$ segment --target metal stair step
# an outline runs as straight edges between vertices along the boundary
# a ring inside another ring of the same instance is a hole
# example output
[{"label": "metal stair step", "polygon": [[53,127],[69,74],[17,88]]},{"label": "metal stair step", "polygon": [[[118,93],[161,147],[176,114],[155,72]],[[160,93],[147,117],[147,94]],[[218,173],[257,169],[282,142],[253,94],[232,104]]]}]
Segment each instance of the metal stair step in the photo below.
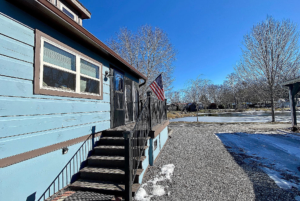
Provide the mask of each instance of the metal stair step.
[{"label": "metal stair step", "polygon": [[[94,148],[96,156],[97,155],[102,155],[119,156],[124,156],[125,152],[125,148],[124,146],[108,145],[99,145]],[[144,150],[146,150],[148,147],[149,146],[144,146]],[[139,145],[137,148],[141,148]]]},{"label": "metal stair step", "polygon": [[106,137],[101,137],[100,141],[101,140],[107,139],[116,140],[124,140],[124,137],[120,137],[110,136],[104,136]]},{"label": "metal stair step", "polygon": [[[124,180],[125,174],[125,170],[121,168],[117,168],[99,167],[95,167],[89,166],[80,170],[80,177],[81,179],[96,180],[110,181],[117,182],[123,182]],[[136,175],[135,182],[138,182],[139,177],[143,171],[143,169],[137,169]]]},{"label": "metal stair step", "polygon": [[[101,145],[109,145],[124,146],[124,142],[125,142],[123,137],[101,137],[98,144]],[[145,139],[147,140],[151,138],[149,137],[139,137],[134,139],[138,142],[135,143],[138,145],[140,145],[140,143],[144,142],[144,138]]]},{"label": "metal stair step", "polygon": [[124,156],[125,152],[125,150],[124,146],[108,145],[99,145],[101,146],[97,146],[94,148],[96,156],[97,155],[111,155]]},{"label": "metal stair step", "polygon": [[99,145],[109,145],[124,146],[124,138],[122,137],[101,137],[99,141]]},{"label": "metal stair step", "polygon": [[[124,167],[125,159],[123,156],[100,156],[94,155],[89,157],[88,158],[88,165],[91,166],[109,167],[117,167],[122,168]],[[146,157],[142,155],[140,161],[142,161],[146,159]],[[141,166],[141,163],[140,164]]]},{"label": "metal stair step", "polygon": [[[89,180],[79,179],[70,185],[69,187],[73,190],[91,191],[105,193],[111,194],[112,193],[116,194],[121,195],[125,192],[125,185],[121,183],[108,182],[104,181],[99,181]],[[132,186],[132,190],[133,194],[136,193],[140,186],[140,184],[136,183],[135,182]]]},{"label": "metal stair step", "polygon": [[[108,145],[98,145],[100,146],[96,146],[95,149],[124,149],[125,147],[124,146],[120,146]],[[147,149],[148,147],[149,146],[144,146],[144,149]],[[142,146],[137,146],[139,148]]]},{"label": "metal stair step", "polygon": [[123,132],[126,130],[117,131],[119,130],[114,131],[106,130],[102,132],[102,136],[108,137],[112,136],[117,137],[123,137]]}]

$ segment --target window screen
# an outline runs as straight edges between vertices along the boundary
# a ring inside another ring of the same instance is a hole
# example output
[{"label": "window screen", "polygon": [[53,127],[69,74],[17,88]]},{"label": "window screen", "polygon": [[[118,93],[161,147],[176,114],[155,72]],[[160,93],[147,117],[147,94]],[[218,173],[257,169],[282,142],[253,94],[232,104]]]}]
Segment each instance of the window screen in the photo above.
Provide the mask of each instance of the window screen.
[{"label": "window screen", "polygon": [[85,75],[96,78],[99,78],[99,67],[89,62],[84,60],[85,59],[81,59],[80,64],[80,72]]},{"label": "window screen", "polygon": [[75,71],[76,69],[76,56],[69,53],[65,51],[46,42],[44,42],[44,48],[43,61],[69,70]]}]

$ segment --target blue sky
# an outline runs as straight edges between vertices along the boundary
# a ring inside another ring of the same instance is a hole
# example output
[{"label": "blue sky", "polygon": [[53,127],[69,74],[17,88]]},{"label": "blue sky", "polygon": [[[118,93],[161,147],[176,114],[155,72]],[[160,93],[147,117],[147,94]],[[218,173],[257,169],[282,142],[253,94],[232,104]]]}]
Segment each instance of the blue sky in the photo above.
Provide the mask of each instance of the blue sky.
[{"label": "blue sky", "polygon": [[228,74],[233,72],[233,67],[240,57],[241,53],[241,43],[245,34],[249,33],[252,27],[259,22],[266,19],[267,15],[272,15],[276,20],[289,19],[295,23],[300,25],[300,0],[294,0],[202,0],[129,0],[79,0],[92,12],[92,18],[88,20],[83,20],[83,26],[97,37],[104,42],[119,31],[120,27],[126,27],[134,32],[141,26],[147,24],[160,28],[166,32],[171,42],[178,52],[177,59],[174,65],[176,67],[174,73],[175,81],[173,84],[175,90],[183,88],[187,80],[191,78],[196,78],[198,74],[203,74],[203,78],[210,79],[215,84],[222,84]]}]

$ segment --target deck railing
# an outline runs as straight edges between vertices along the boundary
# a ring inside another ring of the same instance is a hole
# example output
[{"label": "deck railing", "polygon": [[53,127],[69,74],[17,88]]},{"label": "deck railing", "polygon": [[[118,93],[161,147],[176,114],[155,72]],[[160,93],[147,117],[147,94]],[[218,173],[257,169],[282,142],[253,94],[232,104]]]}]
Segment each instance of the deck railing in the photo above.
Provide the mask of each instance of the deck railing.
[{"label": "deck railing", "polygon": [[166,100],[164,101],[162,101],[156,98],[151,97],[150,100],[151,122],[151,128],[152,128],[157,125],[162,123],[163,121],[167,120],[167,112]]},{"label": "deck railing", "polygon": [[145,145],[146,147],[149,134],[153,127],[167,119],[167,114],[166,101],[162,101],[155,98],[151,97],[151,92],[147,92],[147,99],[144,103],[134,128],[133,130],[124,132],[125,146],[125,201],[132,201],[132,184],[135,179],[137,171],[141,166],[141,158],[145,150]]}]

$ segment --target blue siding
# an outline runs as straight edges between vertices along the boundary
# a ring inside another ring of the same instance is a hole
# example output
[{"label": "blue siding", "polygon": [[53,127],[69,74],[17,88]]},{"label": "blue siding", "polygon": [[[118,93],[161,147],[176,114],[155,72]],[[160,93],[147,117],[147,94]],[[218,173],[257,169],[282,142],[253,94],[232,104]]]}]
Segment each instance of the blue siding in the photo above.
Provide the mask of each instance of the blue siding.
[{"label": "blue siding", "polygon": [[108,129],[110,125],[110,121],[105,121],[101,122],[92,123],[80,126],[64,128],[60,129],[52,130],[44,132],[33,133],[29,135],[24,135],[13,137],[0,139],[0,149],[2,150],[0,153],[0,158],[3,158],[40,148],[54,144],[66,141],[70,139],[81,137],[81,136],[91,134],[94,126],[97,132],[101,131],[105,129]]},{"label": "blue siding", "polygon": [[0,35],[0,42],[1,40],[0,47],[0,54],[20,60],[27,61],[25,62],[33,63],[34,56],[33,55],[33,47],[20,42],[2,35]]},{"label": "blue siding", "polygon": [[52,129],[60,129],[65,127],[69,127],[102,121],[110,121],[110,111],[104,112],[82,113],[63,114],[57,115],[47,115],[24,117],[25,116],[7,117],[0,117],[0,138],[16,135],[28,135],[31,133],[44,131]]},{"label": "blue siding", "polygon": [[[161,150],[165,144],[168,138],[168,127],[167,127],[162,131],[161,132],[161,133],[153,139],[150,139],[150,155],[149,159],[150,161],[150,165],[153,165],[154,161],[157,157]],[[157,140],[157,146],[156,150],[152,151],[154,148],[154,141]]]},{"label": "blue siding", "polygon": [[150,148],[149,150],[150,144],[150,140],[152,139],[148,139],[147,142],[147,146],[149,147],[145,150],[145,154],[146,158],[142,163],[142,165],[143,171],[139,177],[139,182],[141,185],[142,181],[142,180],[148,166],[149,166],[149,162]]},{"label": "blue siding", "polygon": [[0,15],[0,33],[4,35],[8,36],[24,43],[26,43],[31,46],[34,46],[34,34],[33,30],[29,29],[18,23],[4,16]]},{"label": "blue siding", "polygon": [[[0,75],[8,76],[12,77],[16,77],[18,78],[32,80],[33,78],[33,65],[29,63],[21,61],[11,58],[0,55]],[[2,83],[0,85],[3,86]],[[0,79],[2,78],[1,76]],[[1,23],[1,19],[0,21]],[[0,93],[1,95],[1,91]]]},{"label": "blue siding", "polygon": [[[146,158],[143,162],[142,165],[143,171],[139,178],[139,183],[142,183],[142,180],[148,165],[153,165],[154,161],[155,160],[165,144],[166,144],[168,137],[168,127],[167,127],[163,129],[160,134],[153,139],[152,138],[147,141],[147,146],[149,146],[148,149],[145,150],[145,154]],[[154,149],[154,141],[157,140],[157,146],[156,150],[152,150]]]},{"label": "blue siding", "polygon": [[33,99],[29,98],[9,97],[0,97],[0,102],[1,102],[0,106],[1,116],[27,115],[39,115],[60,114],[71,113],[86,112],[105,111],[109,111],[110,106],[109,103],[97,102],[80,101],[47,99]]}]

